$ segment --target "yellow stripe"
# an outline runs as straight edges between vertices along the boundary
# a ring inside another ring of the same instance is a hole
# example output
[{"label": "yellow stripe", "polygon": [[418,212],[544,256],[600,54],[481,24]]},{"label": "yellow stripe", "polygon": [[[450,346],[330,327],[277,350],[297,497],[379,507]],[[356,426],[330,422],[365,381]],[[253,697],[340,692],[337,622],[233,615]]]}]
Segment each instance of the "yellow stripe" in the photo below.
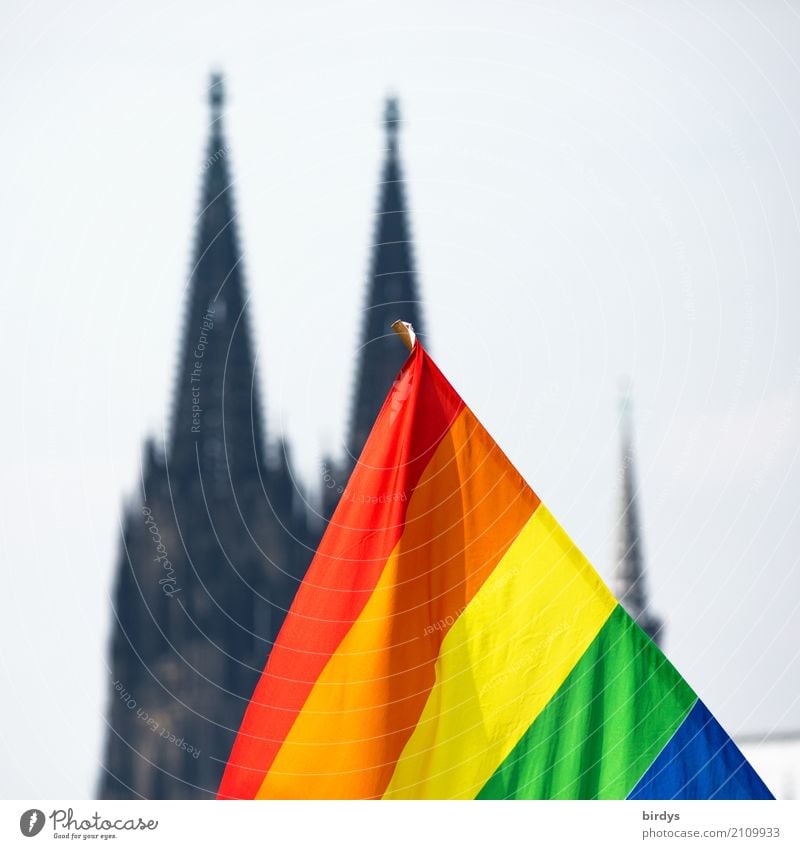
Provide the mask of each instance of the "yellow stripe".
[{"label": "yellow stripe", "polygon": [[539,499],[528,486],[523,485],[503,454],[467,408],[463,409],[436,450],[410,499],[404,530],[362,612],[324,668],[262,782],[256,798],[374,798],[383,795],[397,759],[417,723],[435,680],[435,666],[444,634],[492,574],[538,506]]},{"label": "yellow stripe", "polygon": [[473,799],[558,689],[617,604],[601,579],[542,503],[541,503],[495,570],[447,634],[436,662],[436,683],[428,699],[419,722],[401,754],[384,798]]}]

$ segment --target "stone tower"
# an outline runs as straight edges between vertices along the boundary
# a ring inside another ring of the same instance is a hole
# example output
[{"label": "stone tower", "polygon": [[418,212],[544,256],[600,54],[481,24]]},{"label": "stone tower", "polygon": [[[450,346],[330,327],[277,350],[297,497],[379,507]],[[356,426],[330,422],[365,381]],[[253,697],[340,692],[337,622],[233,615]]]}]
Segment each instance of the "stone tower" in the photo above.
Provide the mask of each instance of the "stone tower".
[{"label": "stone tower", "polygon": [[390,328],[396,318],[412,322],[417,335],[427,345],[415,267],[405,184],[399,150],[400,117],[398,100],[391,96],[385,102],[384,123],[386,146],[381,175],[372,248],[355,371],[354,389],[346,441],[346,455],[337,465],[328,458],[324,465],[332,471],[323,490],[323,512],[329,519],[357,460],[382,404],[407,355],[407,351]]},{"label": "stone tower", "polygon": [[213,798],[242,715],[315,545],[301,497],[296,491],[285,444],[279,438],[272,453],[268,452],[233,197],[229,150],[223,133],[224,82],[215,74],[210,85],[210,133],[203,169],[201,201],[175,383],[170,432],[162,444],[146,443],[138,487],[125,507],[122,545],[116,580],[110,659],[110,695],[104,764],[99,790],[101,798]]},{"label": "stone tower", "polygon": [[621,399],[621,434],[620,515],[618,523],[618,545],[617,558],[613,575],[613,589],[617,598],[631,616],[654,641],[660,645],[663,637],[663,622],[650,610],[647,593],[643,550],[639,511],[639,502],[634,465],[634,454],[631,403],[629,395],[626,391]]}]

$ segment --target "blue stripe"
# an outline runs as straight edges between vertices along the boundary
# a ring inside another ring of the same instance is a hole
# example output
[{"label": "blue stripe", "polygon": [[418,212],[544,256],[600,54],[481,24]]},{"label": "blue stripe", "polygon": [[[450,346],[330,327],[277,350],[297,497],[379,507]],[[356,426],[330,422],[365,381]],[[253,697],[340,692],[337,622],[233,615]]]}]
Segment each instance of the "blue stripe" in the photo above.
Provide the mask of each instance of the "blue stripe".
[{"label": "blue stripe", "polygon": [[775,798],[743,755],[702,702],[698,700],[672,738],[633,789],[627,798],[660,800],[677,799],[768,799]]}]

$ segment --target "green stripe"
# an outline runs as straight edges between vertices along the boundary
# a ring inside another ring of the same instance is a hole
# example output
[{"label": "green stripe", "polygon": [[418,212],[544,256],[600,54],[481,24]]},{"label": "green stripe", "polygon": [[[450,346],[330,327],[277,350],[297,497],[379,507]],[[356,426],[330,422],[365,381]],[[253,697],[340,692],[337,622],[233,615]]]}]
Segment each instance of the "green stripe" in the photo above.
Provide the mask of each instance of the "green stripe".
[{"label": "green stripe", "polygon": [[669,740],[696,701],[696,695],[647,635],[638,627],[619,604],[552,699],[477,795],[479,799],[624,799]]}]

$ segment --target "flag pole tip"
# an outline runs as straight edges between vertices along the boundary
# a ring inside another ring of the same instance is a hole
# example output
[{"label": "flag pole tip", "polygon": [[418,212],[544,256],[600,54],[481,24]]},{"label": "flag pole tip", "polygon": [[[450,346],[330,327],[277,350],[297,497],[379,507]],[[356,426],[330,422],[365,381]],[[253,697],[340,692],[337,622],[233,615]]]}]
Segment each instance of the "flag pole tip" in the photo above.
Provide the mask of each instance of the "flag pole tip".
[{"label": "flag pole tip", "polygon": [[400,337],[410,352],[412,351],[416,342],[416,336],[412,324],[401,320],[396,320],[391,326],[392,330]]}]

